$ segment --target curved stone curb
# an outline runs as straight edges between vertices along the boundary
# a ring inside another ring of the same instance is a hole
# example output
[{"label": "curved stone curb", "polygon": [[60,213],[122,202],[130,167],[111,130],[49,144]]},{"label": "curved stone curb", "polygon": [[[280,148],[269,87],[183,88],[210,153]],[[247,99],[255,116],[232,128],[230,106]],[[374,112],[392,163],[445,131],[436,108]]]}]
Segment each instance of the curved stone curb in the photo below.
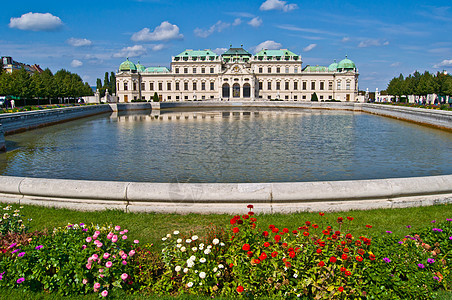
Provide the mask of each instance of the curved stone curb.
[{"label": "curved stone curb", "polygon": [[193,213],[233,213],[246,212],[246,204],[254,204],[256,213],[292,213],[302,211],[332,211],[419,206],[452,203],[452,175],[370,180],[315,182],[273,183],[179,183],[148,183],[126,182],[69,180],[0,176],[0,201],[68,208],[78,210],[93,210],[116,209],[132,212]]}]

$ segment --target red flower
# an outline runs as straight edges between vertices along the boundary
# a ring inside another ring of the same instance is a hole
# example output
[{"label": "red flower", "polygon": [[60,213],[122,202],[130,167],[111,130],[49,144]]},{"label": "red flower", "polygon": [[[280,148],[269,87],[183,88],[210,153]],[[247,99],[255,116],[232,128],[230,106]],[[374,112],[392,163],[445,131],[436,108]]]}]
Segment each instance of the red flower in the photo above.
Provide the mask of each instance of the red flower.
[{"label": "red flower", "polygon": [[251,222],[256,222],[257,220],[257,219],[253,217],[253,218],[250,219]]},{"label": "red flower", "polygon": [[237,227],[235,227],[231,230],[235,233],[238,233],[239,232],[239,228]]},{"label": "red flower", "polygon": [[336,257],[332,256],[332,258],[331,256],[329,260],[331,263],[335,263],[337,261]]},{"label": "red flower", "polygon": [[322,253],[322,249],[319,248],[315,251],[319,254]]},{"label": "red flower", "polygon": [[272,229],[276,227],[273,225],[269,225],[269,229]]},{"label": "red flower", "polygon": [[294,258],[296,255],[297,254],[293,251],[292,250],[289,254],[289,257]]},{"label": "red flower", "polygon": [[289,245],[286,243],[282,243],[282,247],[285,248]]},{"label": "red flower", "polygon": [[278,233],[279,231],[279,229],[275,227],[275,228],[272,229],[273,234],[274,233]]},{"label": "red flower", "polygon": [[341,245],[344,246],[346,245],[346,242],[345,241],[341,241]]},{"label": "red flower", "polygon": [[371,239],[365,239],[364,243],[365,245],[370,246],[371,244]]},{"label": "red flower", "polygon": [[307,237],[308,235],[309,237],[309,232],[305,232],[307,231],[303,232],[303,235]]},{"label": "red flower", "polygon": [[321,267],[325,266],[325,263],[322,261],[321,260],[318,264],[319,267]]},{"label": "red flower", "polygon": [[317,241],[319,246],[321,247],[325,247],[325,242],[320,240]]},{"label": "red flower", "polygon": [[253,259],[253,263],[255,264],[259,264],[260,262],[260,260],[258,259]]},{"label": "red flower", "polygon": [[237,224],[241,224],[239,225],[243,224],[243,220],[239,219],[238,221],[237,219]]},{"label": "red flower", "polygon": [[297,233],[298,235],[298,231],[297,230],[293,230],[292,233],[296,235]]},{"label": "red flower", "polygon": [[341,285],[338,289],[338,292],[342,293],[344,290],[344,289]]},{"label": "red flower", "polygon": [[338,223],[342,223],[343,222],[343,218],[342,217],[338,217],[337,221]]},{"label": "red flower", "polygon": [[310,221],[306,221],[305,223],[308,227],[311,223]]},{"label": "red flower", "polygon": [[351,221],[355,218],[352,217],[351,216],[347,217],[348,220]]},{"label": "red flower", "polygon": [[291,266],[291,263],[289,262],[285,262],[285,266],[288,268],[292,267]]},{"label": "red flower", "polygon": [[263,234],[265,237],[268,237],[269,234],[268,231],[264,231]]},{"label": "red flower", "polygon": [[248,207],[246,208],[253,209],[254,207],[254,206],[250,204],[246,206]]},{"label": "red flower", "polygon": [[337,239],[337,235],[333,234],[332,237],[332,239]]},{"label": "red flower", "polygon": [[281,236],[280,235],[276,235],[274,238],[276,242],[279,242],[281,240]]},{"label": "red flower", "polygon": [[331,233],[327,230],[323,230],[322,232],[324,235],[328,235]]},{"label": "red flower", "polygon": [[349,233],[347,234],[346,235],[347,240],[348,239],[352,239],[354,237]]},{"label": "red flower", "polygon": [[244,290],[243,286],[238,286],[237,288],[237,292],[240,293],[242,293]]},{"label": "red flower", "polygon": [[269,247],[270,245],[270,243],[269,242],[265,242],[263,245],[265,246],[263,247]]},{"label": "red flower", "polygon": [[346,271],[345,274],[346,276],[350,276],[351,274],[351,272],[350,271]]},{"label": "red flower", "polygon": [[324,216],[326,214],[322,212],[319,212],[320,217],[321,216]]},{"label": "red flower", "polygon": [[233,267],[233,263],[232,262],[229,266],[229,268],[232,268]]},{"label": "red flower", "polygon": [[255,229],[256,228],[256,224],[254,223],[252,223],[251,226],[252,229]]},{"label": "red flower", "polygon": [[359,247],[359,246],[363,245],[361,243],[361,241],[357,240],[355,243],[355,245]]},{"label": "red flower", "polygon": [[364,255],[365,251],[366,250],[359,248],[361,249],[358,249],[357,253],[361,255]]},{"label": "red flower", "polygon": [[340,271],[343,272],[347,271],[345,267],[341,267]]},{"label": "red flower", "polygon": [[344,248],[343,251],[344,253],[348,253],[349,251],[349,249],[348,248]]},{"label": "red flower", "polygon": [[285,233],[289,233],[289,229],[288,228],[284,228],[283,231]]},{"label": "red flower", "polygon": [[242,247],[243,250],[245,251],[249,251],[250,249],[250,245],[248,244],[244,244]]},{"label": "red flower", "polygon": [[362,262],[363,260],[364,259],[360,256],[356,256],[356,260],[359,262]]},{"label": "red flower", "polygon": [[335,231],[336,236],[337,235],[340,235],[342,233],[339,231]]},{"label": "red flower", "polygon": [[278,254],[278,252],[275,251],[271,253],[271,255],[274,259]]},{"label": "red flower", "polygon": [[253,216],[254,214],[254,212],[250,211],[249,210],[248,215]]},{"label": "red flower", "polygon": [[248,219],[250,217],[247,215],[243,215],[242,218],[244,219]]},{"label": "red flower", "polygon": [[252,257],[253,256],[253,252],[252,251],[248,251],[247,254],[248,257]]},{"label": "red flower", "polygon": [[372,226],[370,225],[366,225],[366,228],[372,228]]},{"label": "red flower", "polygon": [[347,260],[348,257],[347,254],[342,254],[341,259],[343,260]]},{"label": "red flower", "polygon": [[291,247],[286,251],[290,252],[295,250],[293,249],[295,248]]},{"label": "red flower", "polygon": [[312,227],[316,229],[319,227],[317,224],[313,224]]},{"label": "red flower", "polygon": [[263,251],[259,257],[260,260],[262,261],[266,259],[267,258],[267,254],[264,252]]},{"label": "red flower", "polygon": [[237,219],[235,218],[233,218],[230,220],[230,224],[233,225],[236,223]]},{"label": "red flower", "polygon": [[369,259],[373,261],[374,259],[375,261],[376,256],[373,254],[369,254]]}]

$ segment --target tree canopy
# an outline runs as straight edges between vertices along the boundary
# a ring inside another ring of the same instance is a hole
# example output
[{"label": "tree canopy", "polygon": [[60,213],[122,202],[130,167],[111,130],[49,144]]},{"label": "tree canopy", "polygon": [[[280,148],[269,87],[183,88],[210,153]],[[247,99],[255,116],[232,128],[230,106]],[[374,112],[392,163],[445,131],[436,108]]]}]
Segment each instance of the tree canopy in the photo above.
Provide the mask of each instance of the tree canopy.
[{"label": "tree canopy", "polygon": [[427,94],[452,95],[452,76],[439,72],[435,75],[426,71],[422,74],[417,71],[405,78],[402,73],[397,77],[395,77],[390,81],[386,90],[387,94],[400,97],[409,95],[426,96]]}]

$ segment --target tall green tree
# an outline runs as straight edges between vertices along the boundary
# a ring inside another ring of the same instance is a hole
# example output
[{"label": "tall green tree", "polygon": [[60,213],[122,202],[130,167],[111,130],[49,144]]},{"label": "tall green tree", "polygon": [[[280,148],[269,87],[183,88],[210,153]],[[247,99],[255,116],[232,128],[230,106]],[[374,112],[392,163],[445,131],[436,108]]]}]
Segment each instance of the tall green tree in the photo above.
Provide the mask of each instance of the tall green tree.
[{"label": "tall green tree", "polygon": [[110,75],[110,79],[109,84],[110,82],[110,88],[111,94],[116,94],[116,77],[114,72],[111,72]]}]

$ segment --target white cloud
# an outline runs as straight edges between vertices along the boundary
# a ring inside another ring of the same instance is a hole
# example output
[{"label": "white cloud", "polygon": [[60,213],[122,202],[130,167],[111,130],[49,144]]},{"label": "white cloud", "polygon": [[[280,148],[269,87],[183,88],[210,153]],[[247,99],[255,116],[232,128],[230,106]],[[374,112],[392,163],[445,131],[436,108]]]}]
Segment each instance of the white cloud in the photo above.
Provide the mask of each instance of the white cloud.
[{"label": "white cloud", "polygon": [[71,62],[71,66],[75,68],[80,67],[83,65],[83,64],[84,63],[79,60],[75,59]]},{"label": "white cloud", "polygon": [[18,18],[11,18],[10,20],[9,27],[18,29],[22,30],[37,31],[53,31],[59,29],[63,24],[60,18],[53,15],[49,13],[34,13],[30,12],[25,14]]},{"label": "white cloud", "polygon": [[297,9],[299,5],[295,4],[285,4],[287,3],[286,1],[276,0],[267,0],[260,6],[260,10],[262,11],[277,10],[281,10],[285,12],[291,11]]},{"label": "white cloud", "polygon": [[264,49],[271,50],[276,50],[281,49],[282,45],[282,44],[275,42],[276,41],[267,40],[252,48],[252,50],[256,53]]},{"label": "white cloud", "polygon": [[113,57],[117,58],[122,57],[137,57],[142,55],[146,53],[147,52],[146,48],[141,45],[134,45],[134,46],[121,49],[120,52],[113,54]]},{"label": "white cloud", "polygon": [[434,68],[447,67],[452,67],[452,59],[450,60],[444,60],[438,64],[436,64],[435,63]]},{"label": "white cloud", "polygon": [[225,48],[218,48],[211,50],[218,55],[220,55],[227,51],[229,49]]},{"label": "white cloud", "polygon": [[215,32],[220,32],[227,28],[231,26],[231,24],[229,23],[224,22],[220,20],[219,21],[206,30],[198,28],[197,27],[194,31],[195,35],[202,38],[206,38]]},{"label": "white cloud", "polygon": [[394,67],[398,67],[402,64],[400,62],[396,62],[394,63],[393,63],[389,66]]},{"label": "white cloud", "polygon": [[183,39],[183,35],[179,31],[179,27],[168,22],[169,21],[164,21],[151,32],[149,28],[144,28],[137,32],[132,35],[131,40],[137,42],[161,41],[162,41]]},{"label": "white cloud", "polygon": [[384,45],[384,46],[389,45],[389,42],[387,41],[383,41],[379,39],[368,39],[364,41],[361,41],[358,45],[359,48],[374,47],[378,47]]},{"label": "white cloud", "polygon": [[237,26],[241,24],[242,22],[243,21],[239,18],[236,18],[232,24],[232,26]]},{"label": "white cloud", "polygon": [[303,52],[308,52],[314,49],[317,45],[318,44],[311,44],[307,46],[308,47],[303,48]]},{"label": "white cloud", "polygon": [[247,23],[251,26],[256,28],[262,25],[263,22],[261,18],[260,17],[256,17],[252,19]]},{"label": "white cloud", "polygon": [[350,39],[349,37],[343,37],[341,41],[341,42],[345,43],[351,40]]},{"label": "white cloud", "polygon": [[82,39],[75,38],[71,38],[67,40],[67,42],[68,44],[75,47],[90,46],[92,45],[92,41],[89,40],[84,38]]},{"label": "white cloud", "polygon": [[152,45],[151,48],[153,51],[159,51],[165,48],[165,45],[163,44],[155,44],[157,45]]}]

